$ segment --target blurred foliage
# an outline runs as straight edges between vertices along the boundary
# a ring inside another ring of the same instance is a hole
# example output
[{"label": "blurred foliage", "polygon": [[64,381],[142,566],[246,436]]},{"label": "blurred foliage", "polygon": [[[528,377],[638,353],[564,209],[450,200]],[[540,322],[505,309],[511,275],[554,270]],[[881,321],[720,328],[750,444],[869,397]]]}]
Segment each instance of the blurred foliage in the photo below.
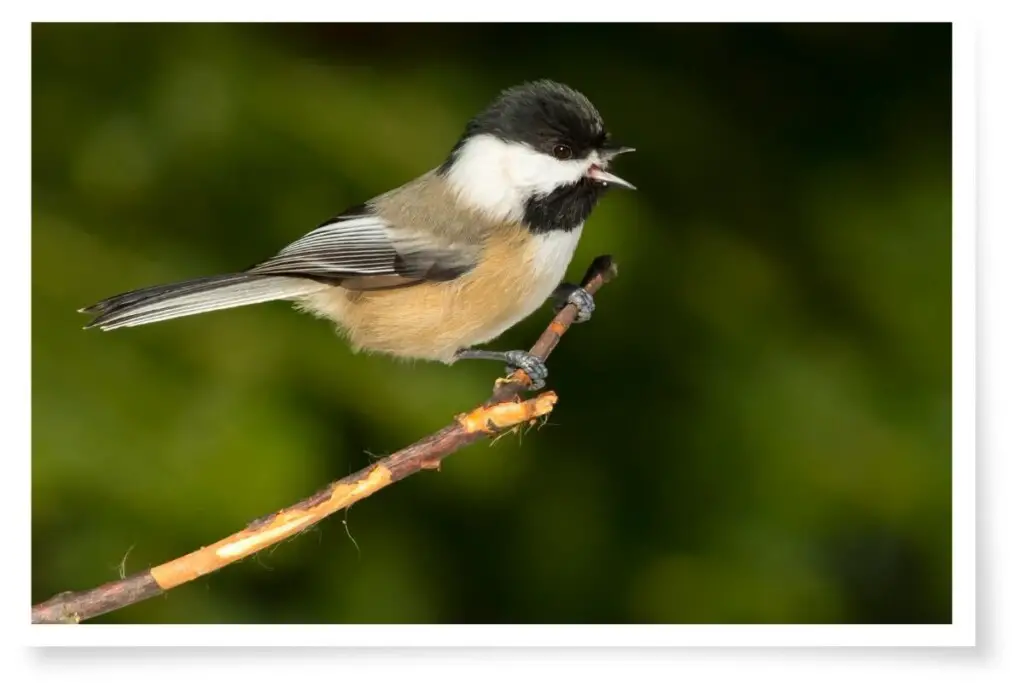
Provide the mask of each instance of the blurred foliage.
[{"label": "blurred foliage", "polygon": [[[547,427],[459,453],[438,473],[420,473],[260,556],[98,622],[949,622],[951,616],[951,32],[947,25],[430,25],[35,25],[33,33],[33,602],[144,569],[214,541],[446,423],[486,394],[499,367],[484,362],[446,366],[353,355],[325,323],[275,303],[109,333],[83,332],[77,308],[115,293],[151,284],[237,269],[259,261],[327,217],[439,164],[471,114],[503,87],[539,76],[562,80],[590,95],[619,139],[639,149],[615,167],[641,190],[612,192],[594,212],[569,275],[576,278],[597,253],[615,254],[621,277],[600,294],[595,319],[569,335],[549,363],[561,402]],[[503,348],[527,347],[548,319],[540,312],[499,340]]]}]

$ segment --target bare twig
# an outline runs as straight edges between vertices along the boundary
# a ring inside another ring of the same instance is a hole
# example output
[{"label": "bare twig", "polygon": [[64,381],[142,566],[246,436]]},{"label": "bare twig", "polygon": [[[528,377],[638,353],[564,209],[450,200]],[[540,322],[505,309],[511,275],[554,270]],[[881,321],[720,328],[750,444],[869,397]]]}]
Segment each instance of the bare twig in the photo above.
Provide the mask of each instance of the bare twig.
[{"label": "bare twig", "polygon": [[[529,388],[530,379],[520,370],[507,379],[498,379],[491,397],[476,409],[457,416],[451,424],[411,445],[390,455],[359,471],[335,482],[313,495],[283,510],[251,522],[246,528],[211,545],[147,570],[86,591],[61,593],[32,608],[32,623],[77,623],[155,596],[226,566],[290,537],[383,488],[423,469],[437,469],[444,458],[464,446],[541,418],[552,411],[558,397],[551,391],[520,401],[517,394]],[[575,305],[567,304],[554,318],[531,349],[531,353],[546,360],[575,318],[577,311]],[[583,280],[583,287],[592,294],[614,277],[616,268],[610,256],[601,256],[593,262]]]}]

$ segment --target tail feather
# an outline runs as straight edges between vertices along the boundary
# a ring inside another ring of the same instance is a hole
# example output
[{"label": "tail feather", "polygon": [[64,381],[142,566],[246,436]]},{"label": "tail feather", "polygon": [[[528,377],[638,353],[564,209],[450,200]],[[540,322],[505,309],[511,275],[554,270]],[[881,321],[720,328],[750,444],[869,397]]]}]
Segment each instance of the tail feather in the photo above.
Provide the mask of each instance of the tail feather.
[{"label": "tail feather", "polygon": [[85,327],[107,330],[140,325],[217,310],[297,297],[323,289],[329,285],[309,279],[283,276],[264,276],[241,273],[200,278],[174,284],[154,286],[117,295],[80,310],[97,316]]},{"label": "tail feather", "polygon": [[158,300],[161,296],[171,294],[184,294],[192,292],[240,281],[246,277],[243,273],[203,277],[171,284],[163,284],[142,288],[110,297],[90,306],[79,309],[79,312],[98,315],[145,300],[152,302]]}]

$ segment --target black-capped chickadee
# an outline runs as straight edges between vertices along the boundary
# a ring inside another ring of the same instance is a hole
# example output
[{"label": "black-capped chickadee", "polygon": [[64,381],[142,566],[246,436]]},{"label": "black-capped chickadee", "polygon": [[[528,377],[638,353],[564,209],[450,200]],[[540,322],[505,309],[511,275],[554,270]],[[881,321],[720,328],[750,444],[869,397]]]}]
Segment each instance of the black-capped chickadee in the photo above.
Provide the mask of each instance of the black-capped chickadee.
[{"label": "black-capped chickadee", "polygon": [[97,315],[87,326],[108,330],[274,300],[291,300],[304,310],[334,321],[355,349],[447,363],[470,358],[500,360],[527,373],[538,388],[548,373],[540,359],[523,351],[496,352],[471,348],[492,340],[539,308],[549,298],[575,303],[581,321],[590,318],[595,302],[583,289],[562,282],[588,216],[608,186],[635,187],[607,170],[614,156],[634,150],[611,143],[599,112],[584,95],[566,86],[545,80],[507,89],[470,121],[444,163],[410,182],[335,216],[265,261],[243,271],[145,288],[114,296],[81,311]]}]

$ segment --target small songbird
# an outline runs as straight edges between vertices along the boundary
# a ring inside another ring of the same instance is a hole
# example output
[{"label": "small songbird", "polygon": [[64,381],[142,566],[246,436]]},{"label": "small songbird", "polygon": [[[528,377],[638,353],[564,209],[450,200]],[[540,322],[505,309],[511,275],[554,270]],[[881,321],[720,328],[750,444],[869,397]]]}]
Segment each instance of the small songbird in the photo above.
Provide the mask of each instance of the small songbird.
[{"label": "small songbird", "polygon": [[500,352],[472,348],[494,339],[551,299],[575,304],[580,322],[591,317],[594,299],[583,289],[562,282],[588,216],[609,186],[636,188],[608,171],[610,160],[633,149],[612,144],[599,112],[584,95],[562,84],[544,80],[507,89],[470,121],[444,163],[418,178],[331,218],[269,259],[240,272],[145,288],[117,295],[80,310],[97,316],[86,326],[109,330],[273,300],[291,300],[301,309],[333,321],[355,349],[447,363],[472,358],[504,361],[510,370],[523,369],[538,389],[548,372],[541,359],[520,350]]}]

